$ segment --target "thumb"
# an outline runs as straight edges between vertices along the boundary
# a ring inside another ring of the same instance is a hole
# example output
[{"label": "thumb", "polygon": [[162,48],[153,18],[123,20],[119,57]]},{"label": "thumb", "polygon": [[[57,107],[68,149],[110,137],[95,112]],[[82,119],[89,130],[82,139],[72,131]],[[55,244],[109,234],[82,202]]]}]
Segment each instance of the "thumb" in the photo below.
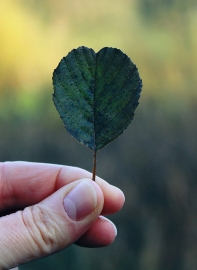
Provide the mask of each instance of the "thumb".
[{"label": "thumb", "polygon": [[90,227],[94,222],[102,211],[104,199],[103,194],[99,186],[93,181],[89,179],[83,179],[71,183],[63,187],[41,202],[35,205],[27,207],[23,211],[19,211],[11,215],[5,216],[0,219],[0,269],[8,269],[29,261],[43,257],[62,249],[77,241]]}]

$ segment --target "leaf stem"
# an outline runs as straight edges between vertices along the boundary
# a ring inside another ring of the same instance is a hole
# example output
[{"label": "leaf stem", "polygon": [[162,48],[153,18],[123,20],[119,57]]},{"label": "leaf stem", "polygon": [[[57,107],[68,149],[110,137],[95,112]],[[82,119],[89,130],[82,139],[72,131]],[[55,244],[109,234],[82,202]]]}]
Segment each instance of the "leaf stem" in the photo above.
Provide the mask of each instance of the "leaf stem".
[{"label": "leaf stem", "polygon": [[92,174],[92,180],[95,181],[96,171],[96,156],[97,152],[95,150],[93,153],[93,161]]}]

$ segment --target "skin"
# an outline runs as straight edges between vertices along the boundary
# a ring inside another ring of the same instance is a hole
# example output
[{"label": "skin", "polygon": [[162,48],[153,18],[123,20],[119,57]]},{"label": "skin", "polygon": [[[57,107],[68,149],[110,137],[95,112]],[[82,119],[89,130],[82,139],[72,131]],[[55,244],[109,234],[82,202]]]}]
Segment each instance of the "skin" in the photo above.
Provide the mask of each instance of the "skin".
[{"label": "skin", "polygon": [[[72,244],[76,244],[83,247],[103,247],[111,244],[114,240],[116,236],[116,229],[114,224],[102,216],[116,213],[121,209],[124,203],[124,196],[121,190],[109,184],[101,178],[97,177],[95,182],[91,180],[92,174],[80,168],[50,164],[46,164],[23,162],[8,162],[4,163],[0,163],[0,269],[9,269],[30,261],[49,255],[62,249]],[[67,214],[63,206],[63,200],[70,191],[84,181],[93,188],[96,198],[96,205],[94,210],[84,218],[76,221],[71,219]]]}]

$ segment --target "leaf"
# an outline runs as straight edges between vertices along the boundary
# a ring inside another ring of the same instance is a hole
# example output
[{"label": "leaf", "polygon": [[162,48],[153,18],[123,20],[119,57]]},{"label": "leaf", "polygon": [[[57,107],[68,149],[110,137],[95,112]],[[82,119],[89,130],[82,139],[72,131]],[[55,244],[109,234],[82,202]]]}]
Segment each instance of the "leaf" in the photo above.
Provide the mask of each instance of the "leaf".
[{"label": "leaf", "polygon": [[65,57],[63,57],[53,74],[53,82],[54,88],[53,101],[68,132],[81,143],[92,149],[95,153],[120,135],[128,126],[131,122],[134,116],[134,112],[138,104],[142,87],[142,82],[139,76],[137,68],[129,58],[129,57],[120,50],[115,48],[109,48],[105,47],[96,53],[92,49],[85,47],[81,47],[73,50]]}]

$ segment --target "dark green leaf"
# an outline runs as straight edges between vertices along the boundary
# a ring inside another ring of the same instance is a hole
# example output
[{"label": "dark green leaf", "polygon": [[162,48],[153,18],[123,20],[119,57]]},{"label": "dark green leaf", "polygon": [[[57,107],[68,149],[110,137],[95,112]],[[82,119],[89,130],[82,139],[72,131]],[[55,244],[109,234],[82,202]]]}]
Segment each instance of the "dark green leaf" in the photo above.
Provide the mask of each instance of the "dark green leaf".
[{"label": "dark green leaf", "polygon": [[137,106],[142,86],[142,82],[139,76],[137,68],[128,57],[128,56],[118,49],[112,48],[103,48],[97,54],[91,49],[84,47],[80,47],[73,50],[65,57],[61,60],[58,66],[54,71],[53,76],[54,93],[53,96],[54,103],[68,132],[81,143],[85,145],[96,152],[120,135],[128,126],[131,122],[134,116],[134,112]]}]

